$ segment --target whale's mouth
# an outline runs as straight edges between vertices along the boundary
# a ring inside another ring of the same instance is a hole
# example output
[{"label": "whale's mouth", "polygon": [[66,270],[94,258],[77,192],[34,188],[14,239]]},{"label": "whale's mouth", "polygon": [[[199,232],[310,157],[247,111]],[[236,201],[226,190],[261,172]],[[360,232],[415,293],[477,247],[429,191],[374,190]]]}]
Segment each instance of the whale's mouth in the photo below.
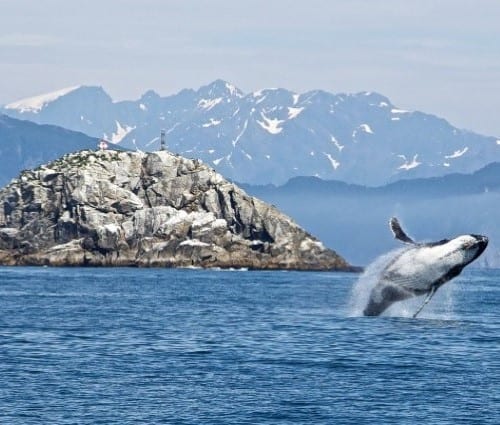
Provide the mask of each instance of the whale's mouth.
[{"label": "whale's mouth", "polygon": [[482,235],[469,235],[475,239],[467,249],[470,250],[475,250],[473,257],[471,258],[469,262],[471,262],[478,258],[484,251],[485,250],[487,246],[489,241],[487,237]]}]

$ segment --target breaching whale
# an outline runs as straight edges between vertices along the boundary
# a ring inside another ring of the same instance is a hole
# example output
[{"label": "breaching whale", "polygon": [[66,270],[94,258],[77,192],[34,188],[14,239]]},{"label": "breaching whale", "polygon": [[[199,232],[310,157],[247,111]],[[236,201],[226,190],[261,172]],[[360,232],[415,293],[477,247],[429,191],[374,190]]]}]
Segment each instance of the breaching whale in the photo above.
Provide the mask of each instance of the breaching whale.
[{"label": "breaching whale", "polygon": [[408,248],[396,255],[382,271],[378,282],[372,290],[367,304],[363,312],[364,316],[375,316],[379,315],[395,302],[422,295],[427,295],[423,303],[413,317],[415,317],[430,300],[438,288],[461,273],[462,269],[480,256],[488,244],[488,238],[484,236],[471,234],[458,236],[451,240],[445,239],[437,242],[425,243],[415,243],[403,230],[394,216],[390,221],[390,226],[395,238],[407,244]]}]

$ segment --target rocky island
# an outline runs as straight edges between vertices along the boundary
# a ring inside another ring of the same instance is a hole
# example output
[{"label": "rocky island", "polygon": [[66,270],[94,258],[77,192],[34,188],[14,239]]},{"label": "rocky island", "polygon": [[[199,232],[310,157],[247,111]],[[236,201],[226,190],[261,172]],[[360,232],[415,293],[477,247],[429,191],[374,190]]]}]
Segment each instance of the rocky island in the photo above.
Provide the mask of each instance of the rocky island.
[{"label": "rocky island", "polygon": [[198,160],[188,159],[163,151],[153,153],[88,150],[66,155],[51,163],[24,172],[0,191],[0,265],[100,266],[216,267],[229,268],[319,270],[355,270],[346,261],[300,227],[274,207],[248,195],[244,191]]}]

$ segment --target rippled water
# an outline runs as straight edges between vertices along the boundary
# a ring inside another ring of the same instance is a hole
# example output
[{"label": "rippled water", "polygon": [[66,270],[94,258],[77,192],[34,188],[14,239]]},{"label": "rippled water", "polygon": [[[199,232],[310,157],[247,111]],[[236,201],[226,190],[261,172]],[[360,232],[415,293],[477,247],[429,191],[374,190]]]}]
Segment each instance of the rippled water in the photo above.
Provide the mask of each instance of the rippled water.
[{"label": "rippled water", "polygon": [[353,318],[351,290],[358,276],[352,274],[136,269],[0,268],[0,424],[116,423],[233,424],[496,424],[500,423],[500,271],[466,271],[461,277],[446,285],[416,319],[405,317]]}]

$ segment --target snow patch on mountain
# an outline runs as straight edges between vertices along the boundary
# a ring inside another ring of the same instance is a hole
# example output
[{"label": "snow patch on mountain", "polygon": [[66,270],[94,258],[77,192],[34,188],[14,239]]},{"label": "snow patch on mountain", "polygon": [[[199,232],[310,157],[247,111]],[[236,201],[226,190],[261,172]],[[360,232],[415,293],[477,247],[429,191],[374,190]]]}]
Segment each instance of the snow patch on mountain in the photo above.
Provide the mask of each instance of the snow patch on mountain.
[{"label": "snow patch on mountain", "polygon": [[[368,134],[374,134],[373,130],[371,128],[368,124],[360,124],[352,133],[352,138],[355,139],[356,139],[357,136],[359,131],[361,131]],[[357,141],[355,140],[354,140],[355,142]]]},{"label": "snow patch on mountain", "polygon": [[304,107],[288,107],[288,119],[293,119],[297,117],[304,109]]},{"label": "snow patch on mountain", "polygon": [[391,110],[392,115],[393,114],[406,114],[411,113],[410,111],[401,109],[393,108]]},{"label": "snow patch on mountain", "polygon": [[243,150],[240,151],[245,155],[245,156],[247,159],[252,160],[253,158],[252,156]]},{"label": "snow patch on mountain", "polygon": [[[117,120],[116,122],[116,131],[112,134],[110,138],[110,142],[116,144],[120,143],[123,139],[125,137],[132,131],[137,127],[133,126],[127,126],[126,124],[124,128]],[[105,133],[104,137],[107,139],[107,135]]]},{"label": "snow patch on mountain", "polygon": [[211,110],[211,109],[217,105],[222,102],[223,98],[221,97],[217,97],[219,98],[211,99],[201,99],[198,103],[198,107],[207,111]]},{"label": "snow patch on mountain", "polygon": [[344,145],[341,145],[336,138],[332,135],[330,135],[330,139],[332,143],[336,146],[340,153],[344,148]]},{"label": "snow patch on mountain", "polygon": [[413,161],[409,161],[405,155],[399,155],[397,156],[401,158],[406,162],[397,168],[399,169],[406,170],[409,170],[417,167],[422,164],[417,159],[419,154],[415,154],[412,160]]},{"label": "snow patch on mountain", "polygon": [[245,122],[242,131],[238,134],[236,138],[232,140],[232,144],[234,148],[242,136],[245,132],[247,128],[248,124],[248,120],[245,120]]},{"label": "snow patch on mountain", "polygon": [[276,118],[271,119],[267,117],[262,113],[261,112],[261,116],[264,121],[261,121],[257,120],[257,123],[265,130],[269,133],[274,135],[278,134],[283,130],[279,125],[285,121],[283,120],[279,120]]},{"label": "snow patch on mountain", "polygon": [[329,160],[332,167],[335,171],[340,165],[340,162],[339,162],[333,158],[331,154],[324,152],[323,153],[327,158]]},{"label": "snow patch on mountain", "polygon": [[202,124],[202,127],[206,128],[219,125],[222,121],[220,120],[216,120],[212,118],[211,118],[209,122]]},{"label": "snow patch on mountain", "polygon": [[21,113],[30,112],[34,113],[38,113],[49,103],[76,90],[82,86],[73,86],[67,88],[41,95],[23,99],[9,104],[5,106],[5,109],[16,110]]},{"label": "snow patch on mountain", "polygon": [[[160,140],[160,137],[155,137],[149,141],[144,145],[147,147],[149,147]],[[137,145],[136,146],[137,148]]]},{"label": "snow patch on mountain", "polygon": [[361,124],[359,127],[360,130],[366,133],[373,134],[375,133],[373,131],[368,124]]},{"label": "snow patch on mountain", "polygon": [[257,105],[263,102],[267,97],[267,95],[263,95],[263,96],[258,98],[258,99],[255,103],[255,105]]},{"label": "snow patch on mountain", "polygon": [[458,158],[465,154],[468,150],[470,148],[466,147],[461,150],[457,150],[452,153],[454,154],[449,155],[445,155],[445,158],[448,159],[453,159]]},{"label": "snow patch on mountain", "polygon": [[229,92],[231,96],[237,96],[235,97],[241,98],[243,97],[243,93],[237,88],[233,84],[226,82],[225,85],[226,88]]}]

